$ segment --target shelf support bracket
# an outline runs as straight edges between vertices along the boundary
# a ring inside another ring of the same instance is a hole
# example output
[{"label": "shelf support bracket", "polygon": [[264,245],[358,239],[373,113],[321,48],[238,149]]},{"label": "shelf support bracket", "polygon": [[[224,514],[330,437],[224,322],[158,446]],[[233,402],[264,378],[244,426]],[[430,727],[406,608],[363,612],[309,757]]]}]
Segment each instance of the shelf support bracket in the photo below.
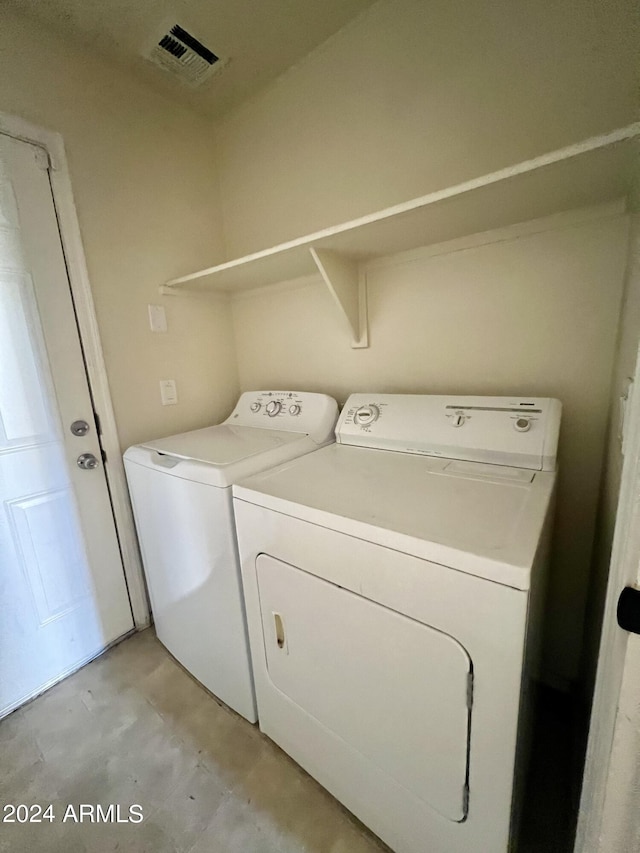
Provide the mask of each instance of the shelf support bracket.
[{"label": "shelf support bracket", "polygon": [[351,334],[353,348],[368,348],[368,333],[366,279],[364,272],[356,262],[332,250],[310,248],[310,253],[329,291],[347,324]]}]

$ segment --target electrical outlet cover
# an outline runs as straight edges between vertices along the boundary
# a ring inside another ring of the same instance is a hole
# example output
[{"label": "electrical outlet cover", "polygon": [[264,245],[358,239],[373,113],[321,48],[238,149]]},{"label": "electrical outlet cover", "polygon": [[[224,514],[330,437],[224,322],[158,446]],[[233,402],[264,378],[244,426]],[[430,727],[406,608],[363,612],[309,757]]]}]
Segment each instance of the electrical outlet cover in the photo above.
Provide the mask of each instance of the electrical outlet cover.
[{"label": "electrical outlet cover", "polygon": [[161,401],[163,406],[170,405],[174,405],[178,402],[176,385],[175,380],[168,379],[166,380],[160,380]]},{"label": "electrical outlet cover", "polygon": [[152,332],[162,333],[167,332],[167,324],[165,308],[161,305],[155,305],[149,304],[148,308],[150,328]]}]

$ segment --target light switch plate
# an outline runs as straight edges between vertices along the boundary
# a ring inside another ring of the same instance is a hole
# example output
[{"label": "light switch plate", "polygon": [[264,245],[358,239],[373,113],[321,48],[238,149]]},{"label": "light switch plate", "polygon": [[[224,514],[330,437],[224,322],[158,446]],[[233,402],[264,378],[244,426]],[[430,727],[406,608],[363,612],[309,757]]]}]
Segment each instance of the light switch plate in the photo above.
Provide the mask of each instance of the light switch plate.
[{"label": "light switch plate", "polygon": [[152,332],[162,333],[167,332],[167,325],[166,314],[164,306],[149,304],[148,309],[150,327]]},{"label": "light switch plate", "polygon": [[160,380],[161,401],[163,406],[170,405],[174,405],[178,403],[176,384],[175,380],[168,379],[166,380]]}]

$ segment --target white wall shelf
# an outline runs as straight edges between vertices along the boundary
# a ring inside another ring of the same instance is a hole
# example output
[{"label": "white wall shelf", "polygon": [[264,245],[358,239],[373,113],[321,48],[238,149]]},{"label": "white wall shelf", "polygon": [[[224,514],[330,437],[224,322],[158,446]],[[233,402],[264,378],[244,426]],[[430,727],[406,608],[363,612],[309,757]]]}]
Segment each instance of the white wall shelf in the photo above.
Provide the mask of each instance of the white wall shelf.
[{"label": "white wall shelf", "polygon": [[361,267],[368,260],[530,220],[572,209],[601,203],[627,196],[640,165],[639,146],[640,126],[639,122],[480,177],[297,239],[171,280],[160,291],[167,296],[182,288],[234,292],[245,289],[254,289],[320,272],[351,332],[354,346],[367,346],[366,295]]}]

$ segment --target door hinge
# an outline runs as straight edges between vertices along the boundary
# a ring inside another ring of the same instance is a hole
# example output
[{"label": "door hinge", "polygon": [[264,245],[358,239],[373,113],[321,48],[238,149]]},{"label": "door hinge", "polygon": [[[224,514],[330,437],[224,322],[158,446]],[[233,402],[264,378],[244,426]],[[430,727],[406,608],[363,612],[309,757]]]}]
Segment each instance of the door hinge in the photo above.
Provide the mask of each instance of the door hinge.
[{"label": "door hinge", "polygon": [[50,156],[48,151],[40,146],[36,146],[34,155],[37,164],[42,170],[47,171],[52,168],[52,164]]},{"label": "door hinge", "polygon": [[640,635],[640,590],[632,587],[625,587],[622,591],[619,597],[617,607],[617,623],[623,630]]},{"label": "door hinge", "polygon": [[98,435],[102,435],[102,429],[101,425],[100,418],[97,412],[93,411],[97,433]]},{"label": "door hinge", "polygon": [[473,700],[473,686],[474,680],[473,671],[469,671],[467,677],[467,705],[470,710],[472,708]]}]

